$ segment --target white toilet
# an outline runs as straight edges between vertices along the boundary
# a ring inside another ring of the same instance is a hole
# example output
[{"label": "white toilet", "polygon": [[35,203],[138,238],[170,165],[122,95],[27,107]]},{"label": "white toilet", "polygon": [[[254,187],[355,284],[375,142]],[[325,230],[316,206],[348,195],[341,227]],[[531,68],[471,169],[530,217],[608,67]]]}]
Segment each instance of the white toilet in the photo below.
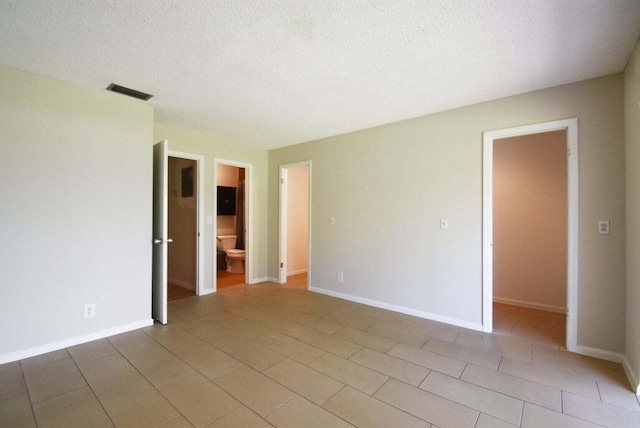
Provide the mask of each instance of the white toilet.
[{"label": "white toilet", "polygon": [[239,250],[235,248],[237,237],[236,235],[222,235],[217,237],[217,251],[224,251],[226,255],[227,272],[238,274],[244,273],[244,268],[245,250]]}]

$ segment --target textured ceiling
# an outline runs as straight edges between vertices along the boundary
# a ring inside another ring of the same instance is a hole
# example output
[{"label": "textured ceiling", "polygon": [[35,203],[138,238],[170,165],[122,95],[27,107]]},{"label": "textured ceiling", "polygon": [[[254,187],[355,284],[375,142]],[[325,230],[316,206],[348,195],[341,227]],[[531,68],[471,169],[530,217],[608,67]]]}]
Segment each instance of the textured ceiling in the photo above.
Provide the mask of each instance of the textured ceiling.
[{"label": "textured ceiling", "polygon": [[623,71],[640,33],[640,1],[636,0],[423,0],[277,0],[120,0],[4,0],[0,2],[0,63],[95,89],[103,89],[112,82],[155,95],[148,103],[153,104],[156,120],[174,125],[211,131],[221,140],[265,148],[274,148],[335,135],[493,99]]}]

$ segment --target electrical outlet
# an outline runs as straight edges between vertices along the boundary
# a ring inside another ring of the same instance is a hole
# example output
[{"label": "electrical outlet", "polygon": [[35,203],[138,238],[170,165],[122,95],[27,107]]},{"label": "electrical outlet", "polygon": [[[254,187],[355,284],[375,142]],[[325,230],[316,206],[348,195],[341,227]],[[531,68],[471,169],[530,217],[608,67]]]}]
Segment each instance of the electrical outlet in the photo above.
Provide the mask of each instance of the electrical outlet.
[{"label": "electrical outlet", "polygon": [[334,216],[331,216],[329,222],[329,224],[333,226],[334,225],[336,224],[336,220]]},{"label": "electrical outlet", "polygon": [[95,317],[96,304],[85,304],[84,309],[84,319],[92,318]]},{"label": "electrical outlet", "polygon": [[447,229],[448,229],[448,220],[446,219],[440,219],[440,228],[444,230]]},{"label": "electrical outlet", "polygon": [[598,234],[605,235],[609,235],[610,233],[610,224],[609,220],[602,220],[598,221]]},{"label": "electrical outlet", "polygon": [[340,282],[344,282],[344,277],[343,272],[338,272],[337,275],[337,281]]}]

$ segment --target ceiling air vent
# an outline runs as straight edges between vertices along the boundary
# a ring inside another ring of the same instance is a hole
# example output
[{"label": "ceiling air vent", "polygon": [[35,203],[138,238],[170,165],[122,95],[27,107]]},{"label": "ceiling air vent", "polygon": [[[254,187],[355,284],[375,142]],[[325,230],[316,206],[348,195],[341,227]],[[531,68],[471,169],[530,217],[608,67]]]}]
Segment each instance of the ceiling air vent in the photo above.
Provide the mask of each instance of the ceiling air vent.
[{"label": "ceiling air vent", "polygon": [[121,94],[135,98],[146,101],[150,99],[153,95],[148,94],[132,89],[128,88],[112,83],[106,88],[107,90]]}]

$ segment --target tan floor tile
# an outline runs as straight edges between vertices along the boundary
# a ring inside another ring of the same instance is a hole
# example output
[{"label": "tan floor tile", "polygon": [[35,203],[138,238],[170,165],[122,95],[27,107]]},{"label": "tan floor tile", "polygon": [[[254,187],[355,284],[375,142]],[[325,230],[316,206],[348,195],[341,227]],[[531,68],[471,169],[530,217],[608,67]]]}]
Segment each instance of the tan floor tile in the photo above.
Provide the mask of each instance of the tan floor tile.
[{"label": "tan floor tile", "polygon": [[7,363],[9,364],[0,365],[0,401],[27,394],[27,389],[21,366],[19,362]]},{"label": "tan floor tile", "polygon": [[589,398],[599,400],[600,396],[597,385],[595,380],[571,375],[554,369],[549,367],[541,367],[512,360],[507,358],[503,358],[500,365],[499,371],[506,374],[522,379],[527,380],[577,394]]},{"label": "tan floor tile", "polygon": [[474,428],[516,428],[520,425],[514,425],[498,419],[492,416],[481,413],[476,424]]},{"label": "tan floor tile", "polygon": [[361,330],[365,330],[367,329],[379,321],[379,319],[368,314],[363,313],[361,310],[355,312],[343,313],[331,313],[323,316],[323,318],[342,324],[342,325]]},{"label": "tan floor tile", "polygon": [[364,366],[414,386],[419,386],[421,382],[425,379],[430,370],[426,368],[409,362],[396,357],[379,352],[368,348],[365,348],[360,351],[350,358],[350,360]]},{"label": "tan floor tile", "polygon": [[303,364],[307,364],[325,353],[326,351],[290,337],[279,335],[263,343],[263,345],[277,352]]},{"label": "tan floor tile", "polygon": [[173,325],[181,328],[186,331],[191,331],[200,327],[207,325],[211,323],[210,321],[192,312],[188,311],[174,311],[170,306],[169,310],[170,316],[169,322]]},{"label": "tan floor tile", "polygon": [[112,423],[99,402],[89,387],[85,387],[80,389],[34,405],[33,408],[39,427],[57,427],[64,428],[76,426],[81,427],[111,427]]},{"label": "tan floor tile", "polygon": [[480,336],[476,335],[460,334],[456,340],[455,343],[460,345],[509,358],[527,363],[531,363],[533,346],[529,343],[503,336],[491,335]]},{"label": "tan floor tile", "polygon": [[187,420],[187,419],[182,416],[179,417],[174,419],[166,423],[162,424],[159,428],[193,428],[193,425],[190,424]]},{"label": "tan floor tile", "polygon": [[242,366],[220,377],[214,379],[214,382],[246,406],[258,414],[263,417],[267,415],[287,401],[292,398],[295,394],[264,375],[246,366]]},{"label": "tan floor tile", "polygon": [[373,396],[383,401],[406,412],[429,422],[441,428],[461,428],[474,427],[479,414],[479,412],[426,391],[392,379],[380,388]]},{"label": "tan floor tile", "polygon": [[640,411],[634,411],[582,397],[569,393],[564,392],[563,395],[563,412],[568,415],[608,427],[613,428],[636,428],[640,426]]},{"label": "tan floor tile", "polygon": [[84,378],[71,358],[67,358],[43,365],[39,365],[32,369],[24,370],[24,374],[30,398],[32,403],[36,403],[56,397],[83,387],[87,385]]},{"label": "tan floor tile", "polygon": [[242,365],[242,363],[229,355],[210,345],[207,344],[189,349],[177,355],[206,377],[212,379]]},{"label": "tan floor tile", "polygon": [[65,359],[70,358],[70,356],[66,349],[55,351],[40,355],[21,360],[20,362],[23,370],[27,370],[35,368],[39,366],[45,365]]},{"label": "tan floor tile", "polygon": [[386,322],[382,322],[367,328],[368,332],[393,339],[398,342],[417,347],[423,346],[430,338],[430,336],[416,332],[405,330],[392,323]]},{"label": "tan floor tile", "polygon": [[206,428],[271,428],[271,425],[259,416],[244,406],[240,406],[233,411],[215,421],[207,426]]},{"label": "tan floor tile", "polygon": [[329,353],[327,353],[310,363],[308,366],[325,374],[341,382],[365,393],[371,395],[389,378],[382,374],[353,362],[347,360]]},{"label": "tan floor tile", "polygon": [[505,394],[510,396],[560,412],[562,411],[562,400],[560,390],[518,378],[509,375],[470,364],[468,364],[463,373],[461,379],[488,389]]},{"label": "tan floor tile", "polygon": [[144,379],[137,370],[124,358],[120,354],[116,354],[83,364],[79,366],[82,373],[91,387],[98,397],[107,392],[138,381]]},{"label": "tan floor tile", "polygon": [[190,423],[196,427],[202,427],[216,420],[240,406],[239,402],[226,392],[206,378],[198,373],[165,385],[157,389],[171,402]]},{"label": "tan floor tile", "polygon": [[323,428],[327,427],[338,428],[342,427],[344,428],[353,427],[352,425],[324,409],[298,396],[292,399],[266,417],[267,421],[279,428],[287,427],[294,428],[302,427],[309,428]]},{"label": "tan floor tile", "polygon": [[219,325],[239,333],[246,338],[259,342],[266,340],[278,334],[276,332],[256,322],[249,320],[230,312],[224,312],[215,315],[212,320]]},{"label": "tan floor tile", "polygon": [[333,335],[369,348],[382,352],[386,352],[397,343],[396,341],[388,338],[370,333],[350,327],[346,327],[333,334]]},{"label": "tan floor tile", "polygon": [[14,427],[25,428],[36,427],[36,423],[32,411],[31,404],[27,395],[23,395],[0,401],[0,426],[5,427]]},{"label": "tan floor tile", "polygon": [[175,353],[178,353],[188,349],[200,346],[205,343],[203,340],[180,328],[169,325],[162,325],[156,324],[143,330],[145,333],[158,342],[166,348]]},{"label": "tan floor tile", "polygon": [[344,325],[330,320],[306,314],[301,316],[294,319],[295,322],[305,325],[328,334],[331,334],[339,330],[344,327]]},{"label": "tan floor tile", "polygon": [[321,405],[341,389],[345,385],[330,377],[297,362],[287,359],[271,367],[263,372],[267,376],[286,387],[316,404]]},{"label": "tan floor tile", "polygon": [[249,340],[246,339],[223,346],[222,350],[238,360],[255,369],[261,371],[285,359],[284,356],[260,344],[255,343]]},{"label": "tan floor tile", "polygon": [[629,382],[624,373],[618,373],[619,377],[617,381],[616,380],[608,381],[600,380],[597,382],[601,400],[606,403],[636,411],[640,411],[640,405],[638,401],[638,396],[632,393]]},{"label": "tan floor tile", "polygon": [[297,338],[306,334],[314,330],[312,328],[295,322],[284,319],[272,319],[264,322],[263,321],[263,325],[268,328],[294,338]]},{"label": "tan floor tile", "polygon": [[172,420],[180,416],[178,411],[147,381],[143,379],[118,389],[112,390],[98,397],[107,413],[117,427],[122,428],[128,427],[135,428],[155,427]]},{"label": "tan floor tile", "polygon": [[437,372],[432,372],[420,386],[420,388],[447,399],[474,409],[515,425],[519,425],[521,420],[523,405],[523,401],[481,387]]},{"label": "tan floor tile", "polygon": [[165,349],[157,342],[140,330],[134,330],[136,331],[129,332],[114,336],[108,338],[109,342],[121,353],[127,358],[131,358],[153,352],[160,352]]},{"label": "tan floor tile", "polygon": [[157,387],[195,373],[195,370],[179,358],[169,351],[164,351],[131,358],[129,361],[150,383]]},{"label": "tan floor tile", "polygon": [[540,427],[549,428],[592,428],[599,427],[602,425],[597,425],[557,412],[525,402],[522,424],[522,428],[536,428]]},{"label": "tan floor tile", "polygon": [[304,315],[304,312],[301,311],[294,307],[284,305],[280,304],[267,304],[260,306],[260,309],[273,315],[275,315],[281,318],[292,320],[297,317]]},{"label": "tan floor tile", "polygon": [[378,427],[382,428],[395,427],[430,427],[429,423],[417,418],[383,402],[369,396],[352,388],[346,387],[330,399],[323,407],[354,425],[362,427]]},{"label": "tan floor tile", "polygon": [[455,377],[459,377],[462,373],[467,363],[463,361],[439,354],[423,349],[400,343],[390,349],[387,353],[388,354],[436,371]]},{"label": "tan floor tile", "polygon": [[299,338],[302,341],[344,358],[349,358],[363,347],[352,342],[339,338],[329,334],[318,331],[314,331]]},{"label": "tan floor tile", "polygon": [[395,325],[405,330],[415,332],[446,342],[454,342],[457,337],[460,334],[450,326],[444,327],[444,325],[430,321],[416,318],[416,321],[401,321],[396,323]]},{"label": "tan floor tile", "polygon": [[501,356],[455,344],[432,338],[422,347],[423,349],[476,365],[490,369],[497,370],[500,362]]},{"label": "tan floor tile", "polygon": [[243,336],[237,331],[226,328],[216,324],[209,324],[192,330],[191,333],[214,346],[219,347],[233,343],[243,339]]},{"label": "tan floor tile", "polygon": [[67,349],[72,358],[78,365],[104,357],[110,355],[117,354],[118,350],[106,339],[98,340],[71,347]]}]

